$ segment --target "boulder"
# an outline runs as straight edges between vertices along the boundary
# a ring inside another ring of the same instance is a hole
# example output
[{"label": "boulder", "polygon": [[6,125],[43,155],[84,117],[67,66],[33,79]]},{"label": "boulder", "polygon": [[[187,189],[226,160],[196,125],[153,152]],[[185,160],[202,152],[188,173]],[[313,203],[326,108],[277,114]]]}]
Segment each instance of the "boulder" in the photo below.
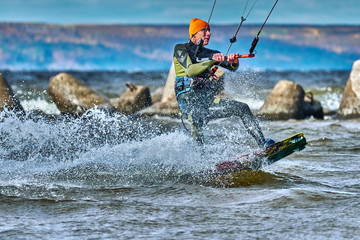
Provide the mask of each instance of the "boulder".
[{"label": "boulder", "polygon": [[270,120],[303,119],[307,117],[313,116],[316,118],[323,119],[324,114],[323,113],[322,107],[319,101],[315,99],[311,93],[306,95],[304,89],[298,84],[285,80],[280,80],[275,86],[266,100],[264,104],[260,109],[258,113],[260,117]]},{"label": "boulder", "polygon": [[0,73],[0,111],[2,111],[6,108],[12,111],[14,111],[18,113],[25,114],[25,112],[18,99],[15,95],[14,93],[4,76]]},{"label": "boulder", "polygon": [[61,73],[49,79],[48,92],[52,100],[56,105],[60,112],[75,115],[82,114],[88,110],[92,108],[97,107],[101,109],[108,109],[112,108],[112,107],[108,100],[98,94],[83,83],[72,76],[66,73]]},{"label": "boulder", "polygon": [[324,112],[321,103],[315,98],[314,98],[312,93],[311,92],[307,92],[304,99],[303,111],[305,119],[307,117],[308,117],[312,116],[317,119],[324,119]]},{"label": "boulder", "polygon": [[165,86],[163,89],[163,92],[162,97],[160,102],[157,102],[153,104],[153,105],[138,112],[138,116],[151,116],[155,115],[174,116],[178,115],[179,111],[175,93],[175,72],[174,63],[172,63],[168,75]]},{"label": "boulder", "polygon": [[156,102],[161,102],[163,96],[164,90],[165,87],[161,87],[157,89],[156,89],[154,93],[151,94],[151,99],[153,104],[158,103]]},{"label": "boulder", "polygon": [[111,104],[120,112],[122,112],[128,114],[132,114],[144,108],[151,106],[152,102],[149,88],[144,86],[138,85],[134,85],[128,82],[127,81],[126,86],[129,88],[117,99],[111,100]]},{"label": "boulder", "polygon": [[176,79],[174,63],[173,61],[169,71],[166,83],[164,89],[163,96],[161,102],[165,103],[168,102],[177,102],[175,92],[175,77]]},{"label": "boulder", "polygon": [[346,85],[337,115],[338,117],[343,118],[359,118],[360,116],[360,60],[358,60],[354,62],[349,78]]},{"label": "boulder", "polygon": [[158,102],[154,104],[150,107],[146,108],[142,110],[137,113],[137,116],[152,116],[156,115],[165,116],[175,117],[179,116],[179,111],[178,104],[179,103],[171,101],[173,102]]},{"label": "boulder", "polygon": [[305,93],[301,86],[297,84],[290,81],[284,80],[280,80],[275,86],[263,105],[259,111],[260,116],[270,120],[284,120],[293,118],[294,119],[303,119],[304,117],[302,109]]}]

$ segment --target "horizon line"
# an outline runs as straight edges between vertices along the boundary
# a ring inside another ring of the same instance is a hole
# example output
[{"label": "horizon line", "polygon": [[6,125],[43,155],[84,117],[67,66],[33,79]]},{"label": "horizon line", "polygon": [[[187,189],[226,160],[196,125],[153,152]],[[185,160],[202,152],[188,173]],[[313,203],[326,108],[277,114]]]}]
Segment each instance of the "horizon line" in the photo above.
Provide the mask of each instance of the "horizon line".
[{"label": "horizon line", "polygon": [[[124,26],[188,26],[188,23],[166,23],[168,24],[160,23],[99,23],[95,22],[91,23],[92,22],[74,23],[53,23],[49,22],[31,21],[26,22],[24,21],[0,21],[0,24],[24,24],[45,25],[68,26],[92,26],[96,25],[101,26],[117,26],[115,25]],[[267,26],[353,26],[355,27],[360,26],[360,24],[342,23],[305,23],[268,23]],[[231,26],[238,25],[238,23],[212,23],[211,26]],[[264,23],[249,23],[248,26],[258,26]]]}]

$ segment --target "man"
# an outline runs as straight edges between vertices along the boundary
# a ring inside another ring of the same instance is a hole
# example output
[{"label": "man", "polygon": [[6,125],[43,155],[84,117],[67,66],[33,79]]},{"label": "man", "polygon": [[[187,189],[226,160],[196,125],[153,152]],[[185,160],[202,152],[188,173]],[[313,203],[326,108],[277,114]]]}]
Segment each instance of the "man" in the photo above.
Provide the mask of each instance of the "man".
[{"label": "man", "polygon": [[266,142],[257,120],[251,112],[247,104],[232,100],[222,99],[215,97],[222,88],[215,74],[214,66],[218,65],[231,71],[236,71],[239,65],[238,60],[238,54],[229,54],[226,59],[224,55],[218,51],[203,47],[209,44],[211,34],[209,24],[201,19],[193,18],[190,22],[189,30],[190,40],[188,43],[176,45],[174,51],[174,61],[176,77],[175,87],[175,91],[181,113],[187,117],[191,123],[191,135],[199,144],[204,142],[202,129],[211,119],[235,116],[240,117],[250,135],[255,139],[259,147],[263,147]]}]

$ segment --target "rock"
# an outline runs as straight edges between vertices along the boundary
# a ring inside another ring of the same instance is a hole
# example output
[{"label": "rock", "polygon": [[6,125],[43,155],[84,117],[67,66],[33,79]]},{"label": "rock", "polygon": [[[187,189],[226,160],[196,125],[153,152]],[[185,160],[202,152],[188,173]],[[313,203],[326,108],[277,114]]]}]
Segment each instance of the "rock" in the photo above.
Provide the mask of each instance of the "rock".
[{"label": "rock", "polygon": [[305,119],[307,117],[308,117],[312,116],[317,119],[324,119],[324,112],[321,104],[318,100],[314,98],[312,93],[311,92],[307,92],[304,99],[303,111]]},{"label": "rock", "polygon": [[149,106],[151,106],[152,102],[149,88],[144,86],[138,85],[136,86],[128,82],[126,85],[128,88],[118,99],[112,100],[111,99],[111,104],[116,107],[117,110],[124,113],[128,114],[132,114],[140,110]]},{"label": "rock", "polygon": [[165,116],[175,117],[179,116],[179,112],[178,103],[176,102],[159,102],[152,105],[153,106],[144,109],[138,112],[137,111],[137,116],[152,116],[156,115]]},{"label": "rock", "polygon": [[82,114],[88,110],[92,108],[97,107],[101,109],[108,109],[112,107],[108,100],[98,94],[83,83],[70,75],[66,73],[61,73],[49,79],[48,92],[52,100],[60,111],[62,113],[66,113],[74,115]]},{"label": "rock", "polygon": [[359,118],[360,116],[360,60],[358,60],[354,62],[349,78],[346,85],[337,115],[338,117],[343,118]]},{"label": "rock", "polygon": [[18,99],[13,92],[13,91],[7,82],[7,81],[4,76],[0,73],[0,111],[2,111],[6,108],[12,111],[14,111],[18,113],[25,114],[25,112]]},{"label": "rock", "polygon": [[316,118],[323,119],[324,115],[323,112],[322,107],[319,101],[313,98],[312,94],[305,95],[303,88],[299,85],[290,81],[284,80],[280,80],[276,85],[266,100],[264,104],[259,111],[259,116],[266,119],[271,120],[303,119],[307,117],[313,116]]},{"label": "rock", "polygon": [[163,96],[161,102],[165,103],[168,102],[177,102],[175,92],[175,77],[176,79],[174,63],[173,61],[169,71],[166,83],[164,89]]},{"label": "rock", "polygon": [[151,116],[156,115],[173,116],[177,116],[179,112],[179,110],[177,102],[174,87],[175,89],[175,71],[174,64],[173,62],[170,68],[165,86],[163,89],[163,92],[162,97],[160,102],[155,103],[151,106],[138,112],[137,115],[140,116]]},{"label": "rock", "polygon": [[336,116],[337,112],[338,111],[334,110],[324,109],[324,116]]},{"label": "rock", "polygon": [[151,96],[152,104],[154,104],[158,102],[161,102],[163,96],[164,90],[165,87],[161,87],[157,89],[156,90],[153,94],[152,92]]},{"label": "rock", "polygon": [[294,119],[303,119],[304,117],[302,109],[305,93],[301,86],[297,84],[290,81],[284,80],[280,80],[276,85],[266,100],[264,104],[259,111],[260,116],[270,120],[284,120],[293,118]]},{"label": "rock", "polygon": [[221,68],[219,67],[215,73],[215,74],[219,79],[223,79],[225,76],[225,71]]}]

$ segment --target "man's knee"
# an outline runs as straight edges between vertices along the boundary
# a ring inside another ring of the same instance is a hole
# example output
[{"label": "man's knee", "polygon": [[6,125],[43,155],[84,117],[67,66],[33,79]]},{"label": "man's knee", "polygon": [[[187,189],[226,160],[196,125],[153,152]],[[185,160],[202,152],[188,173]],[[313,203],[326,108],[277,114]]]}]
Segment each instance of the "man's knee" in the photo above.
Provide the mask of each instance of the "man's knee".
[{"label": "man's knee", "polygon": [[238,105],[242,112],[246,113],[251,112],[250,107],[249,108],[248,104],[240,102],[238,102]]},{"label": "man's knee", "polygon": [[243,114],[251,114],[250,106],[249,108],[248,104],[241,102],[236,101],[232,101],[228,103],[230,107],[229,106],[229,110],[234,112],[234,113],[236,112],[242,115]]}]

